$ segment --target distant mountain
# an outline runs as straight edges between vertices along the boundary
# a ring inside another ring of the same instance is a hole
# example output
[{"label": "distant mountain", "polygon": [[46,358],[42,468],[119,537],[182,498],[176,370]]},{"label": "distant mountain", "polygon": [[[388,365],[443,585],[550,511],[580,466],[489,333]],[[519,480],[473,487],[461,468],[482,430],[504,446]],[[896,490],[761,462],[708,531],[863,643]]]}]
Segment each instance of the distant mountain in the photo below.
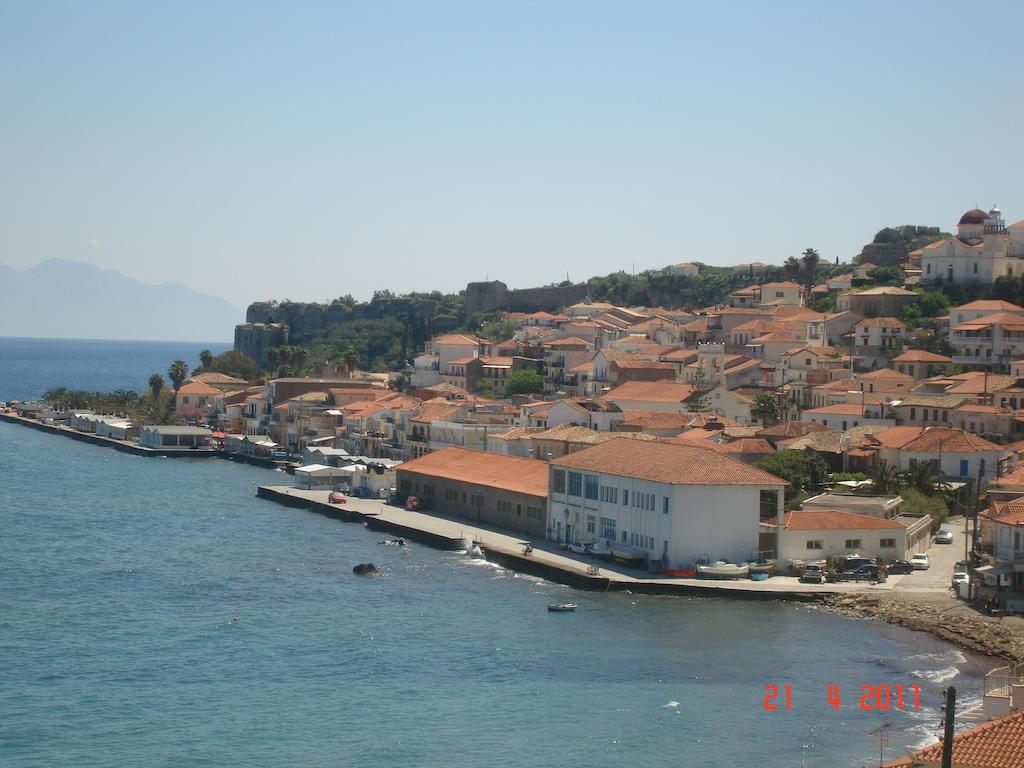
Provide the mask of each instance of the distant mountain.
[{"label": "distant mountain", "polygon": [[21,273],[0,263],[0,336],[109,339],[118,340],[216,341],[231,340],[235,324],[242,321],[243,312],[221,298],[198,293],[175,281],[156,285],[139,282],[115,271],[101,269],[89,264],[51,258]]}]

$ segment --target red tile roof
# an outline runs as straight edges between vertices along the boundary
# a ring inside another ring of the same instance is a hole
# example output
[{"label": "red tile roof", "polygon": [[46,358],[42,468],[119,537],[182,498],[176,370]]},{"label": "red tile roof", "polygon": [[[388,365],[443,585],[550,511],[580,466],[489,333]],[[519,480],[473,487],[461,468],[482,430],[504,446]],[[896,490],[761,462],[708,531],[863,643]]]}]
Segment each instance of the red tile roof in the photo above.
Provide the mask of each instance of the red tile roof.
[{"label": "red tile roof", "polygon": [[892,359],[895,362],[921,362],[952,363],[952,358],[950,357],[922,350],[911,349]]},{"label": "red tile roof", "polygon": [[904,324],[896,318],[892,317],[878,317],[874,318],[869,318],[862,320],[854,325],[858,328],[870,328],[874,327],[885,328],[904,329]]},{"label": "red tile roof", "polygon": [[954,308],[950,311],[955,312],[988,312],[992,313],[1005,312],[1024,312],[1024,307],[1008,302],[1000,300],[977,300]]},{"label": "red tile roof", "polygon": [[681,384],[668,380],[651,382],[633,381],[624,383],[614,388],[604,395],[605,399],[613,401],[620,400],[643,402],[682,403],[691,397],[696,389],[693,385]]},{"label": "red tile roof", "polygon": [[425,476],[441,478],[546,498],[548,486],[548,466],[546,462],[531,459],[477,451],[456,447],[452,447],[430,453],[397,466],[399,477],[404,473],[414,473]]},{"label": "red tile roof", "polygon": [[926,453],[942,451],[948,453],[993,452],[1002,452],[1006,450],[1003,446],[997,445],[964,430],[942,427],[892,427],[881,431],[873,436],[883,447],[900,449],[906,452]]},{"label": "red tile roof", "polygon": [[[1024,764],[1024,710],[1018,710],[954,735],[952,749],[952,764],[957,768],[1021,768]],[[918,767],[937,768],[941,763],[943,743],[937,742],[910,755],[885,764],[884,768],[913,768]]]},{"label": "red tile roof", "polygon": [[954,331],[964,331],[979,330],[994,326],[999,326],[1006,330],[1015,331],[1020,331],[1024,330],[1024,318],[1020,315],[1007,312],[999,312],[963,322],[955,327]]},{"label": "red tile roof", "polygon": [[432,339],[433,344],[452,345],[485,345],[489,343],[485,340],[470,334],[446,334]]},{"label": "red tile roof", "polygon": [[617,438],[552,461],[552,465],[675,485],[735,485],[778,486],[785,485],[785,481],[766,472],[703,447],[657,442],[642,442]]},{"label": "red tile roof", "polygon": [[884,529],[902,529],[906,527],[897,521],[867,515],[833,510],[796,510],[785,513],[784,527],[788,530],[861,530]]},{"label": "red tile roof", "polygon": [[191,381],[183,384],[181,388],[177,390],[178,394],[204,396],[218,396],[222,394],[222,390],[216,388],[198,381]]}]

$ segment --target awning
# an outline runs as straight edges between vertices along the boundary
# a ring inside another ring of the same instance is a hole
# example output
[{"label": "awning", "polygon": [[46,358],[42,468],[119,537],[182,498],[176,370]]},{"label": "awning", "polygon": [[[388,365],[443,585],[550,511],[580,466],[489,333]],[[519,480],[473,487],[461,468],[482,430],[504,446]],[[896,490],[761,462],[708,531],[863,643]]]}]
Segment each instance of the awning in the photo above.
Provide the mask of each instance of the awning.
[{"label": "awning", "polygon": [[1013,564],[1002,562],[991,565],[982,566],[976,569],[976,572],[985,575],[990,575],[999,576],[1014,572],[1015,568]]}]

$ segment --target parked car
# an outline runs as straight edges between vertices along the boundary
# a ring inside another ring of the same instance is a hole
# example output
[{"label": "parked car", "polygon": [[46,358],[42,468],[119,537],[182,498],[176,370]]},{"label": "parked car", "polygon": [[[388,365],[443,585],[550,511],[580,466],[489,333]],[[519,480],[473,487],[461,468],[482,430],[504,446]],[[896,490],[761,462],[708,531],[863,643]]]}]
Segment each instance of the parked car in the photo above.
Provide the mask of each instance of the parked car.
[{"label": "parked car", "polygon": [[952,587],[955,591],[960,584],[969,582],[969,577],[967,573],[963,572],[957,572],[953,574],[952,581]]},{"label": "parked car", "polygon": [[886,566],[886,569],[889,574],[908,574],[913,572],[914,568],[913,564],[905,560],[894,560]]},{"label": "parked car", "polygon": [[865,565],[875,565],[875,561],[873,558],[862,556],[855,554],[844,556],[839,566],[839,570],[844,571],[851,571]]},{"label": "parked car", "polygon": [[914,568],[920,570],[926,570],[930,567],[930,563],[928,555],[924,553],[917,553],[912,556],[911,561]]},{"label": "parked car", "polygon": [[938,544],[952,544],[954,540],[953,533],[949,530],[944,528],[938,531],[935,537],[935,542]]},{"label": "parked car", "polygon": [[271,461],[288,461],[290,457],[287,451],[273,451],[270,455]]},{"label": "parked car", "polygon": [[874,564],[865,564],[851,570],[831,572],[828,576],[828,580],[833,582],[852,581],[862,581],[881,582],[886,580],[886,572]]},{"label": "parked car", "polygon": [[802,583],[820,583],[825,579],[825,574],[822,568],[817,565],[807,565],[803,570],[799,577],[799,581]]},{"label": "parked car", "polygon": [[329,495],[328,499],[329,503],[336,504],[343,504],[347,502],[347,498],[343,492],[337,491],[332,491]]}]

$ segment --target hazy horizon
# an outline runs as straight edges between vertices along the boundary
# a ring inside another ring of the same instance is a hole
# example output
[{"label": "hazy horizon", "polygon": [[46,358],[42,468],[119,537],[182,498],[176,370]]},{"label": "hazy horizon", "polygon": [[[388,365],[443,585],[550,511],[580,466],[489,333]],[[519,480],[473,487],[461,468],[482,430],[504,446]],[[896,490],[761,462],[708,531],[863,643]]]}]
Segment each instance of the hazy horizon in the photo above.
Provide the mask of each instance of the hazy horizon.
[{"label": "hazy horizon", "polygon": [[[348,293],[363,301],[377,289],[458,291],[469,281],[500,279],[514,289],[693,260],[720,266],[749,261],[777,263],[814,246],[827,261],[849,260],[881,227],[916,223],[952,230],[964,210],[1000,204],[1008,222],[1024,219],[1018,129],[1024,115],[1015,35],[1024,21],[1024,5],[1004,2],[957,3],[699,3],[419,4],[73,4],[44,2],[0,6],[0,64],[11,74],[0,85],[8,115],[0,155],[5,172],[0,201],[8,215],[0,237],[0,261],[20,271],[52,258],[84,262],[151,284],[173,281],[243,308],[254,300],[325,300]],[[948,55],[967,46],[971,57]]]}]

